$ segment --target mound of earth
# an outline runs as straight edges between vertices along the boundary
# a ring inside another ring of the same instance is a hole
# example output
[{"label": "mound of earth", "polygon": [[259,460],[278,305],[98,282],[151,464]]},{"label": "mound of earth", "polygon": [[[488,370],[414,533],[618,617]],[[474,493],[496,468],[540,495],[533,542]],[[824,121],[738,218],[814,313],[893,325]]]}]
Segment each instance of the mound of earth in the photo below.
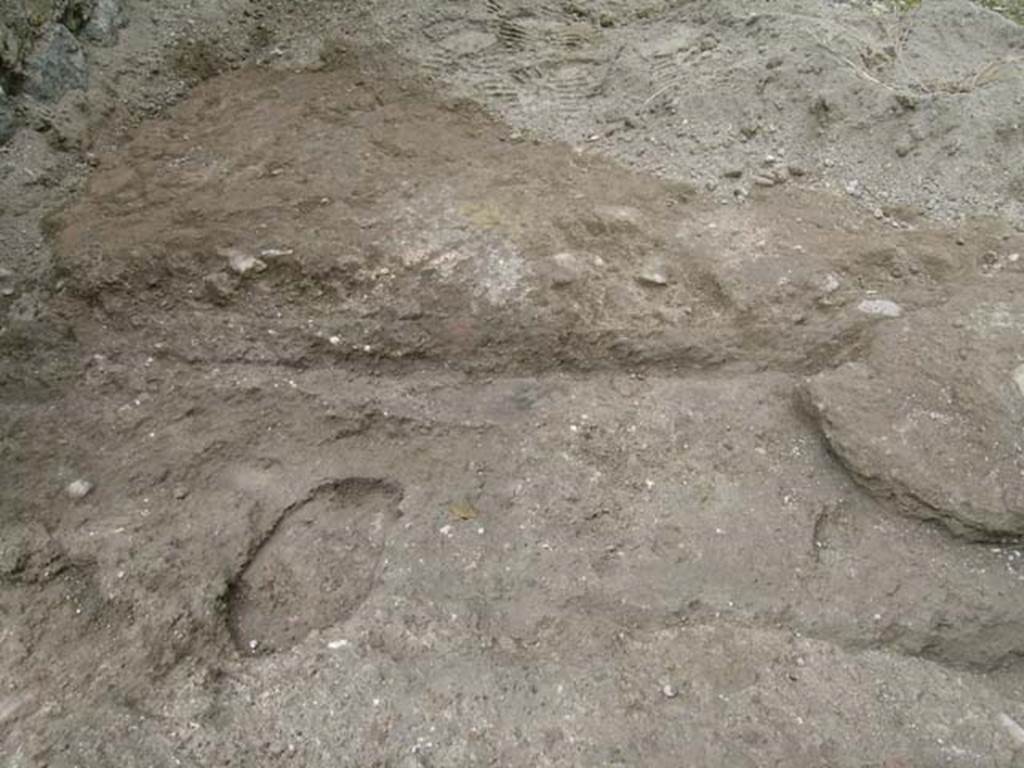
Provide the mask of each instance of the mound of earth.
[{"label": "mound of earth", "polygon": [[875,317],[860,306],[877,292],[910,308],[943,302],[952,281],[978,278],[977,249],[1018,247],[985,226],[970,230],[971,248],[959,247],[952,232],[866,218],[844,200],[819,196],[765,197],[742,219],[684,186],[655,179],[567,149],[514,140],[508,129],[459,102],[437,102],[416,86],[351,74],[269,75],[249,72],[208,83],[169,120],[137,134],[126,147],[99,157],[85,197],[61,214],[56,257],[68,291],[104,308],[103,335],[111,322],[124,332],[142,331],[161,355],[182,359],[306,364],[334,360],[420,360],[495,370],[562,365],[592,369],[624,364],[710,367],[726,364],[804,370],[853,356]]}]

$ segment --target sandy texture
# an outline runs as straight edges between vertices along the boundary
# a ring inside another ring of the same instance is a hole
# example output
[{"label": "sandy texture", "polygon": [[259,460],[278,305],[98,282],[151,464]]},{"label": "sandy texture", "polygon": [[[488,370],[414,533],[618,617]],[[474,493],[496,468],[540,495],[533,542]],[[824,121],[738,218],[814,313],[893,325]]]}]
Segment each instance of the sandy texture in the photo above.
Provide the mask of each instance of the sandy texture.
[{"label": "sandy texture", "polygon": [[48,101],[21,89],[12,95],[20,125],[0,157],[0,763],[13,766],[307,765],[312,766],[1019,766],[1022,758],[1024,619],[1019,437],[1024,419],[1020,198],[1008,197],[1024,143],[1012,105],[1020,103],[1019,28],[968,3],[935,1],[904,17],[850,4],[773,2],[754,18],[745,3],[440,4],[106,3],[40,21],[38,41],[60,39],[84,55],[86,83]]}]

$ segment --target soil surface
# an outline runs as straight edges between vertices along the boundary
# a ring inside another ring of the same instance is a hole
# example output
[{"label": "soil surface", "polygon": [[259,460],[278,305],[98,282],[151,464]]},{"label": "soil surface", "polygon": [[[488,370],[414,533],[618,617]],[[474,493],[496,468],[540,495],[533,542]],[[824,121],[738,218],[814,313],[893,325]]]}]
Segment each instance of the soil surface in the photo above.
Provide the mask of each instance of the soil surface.
[{"label": "soil surface", "polygon": [[[908,14],[854,4],[780,2],[752,16],[747,3],[425,4],[94,4],[79,20],[66,6],[18,64],[17,123],[0,160],[0,310],[0,764],[15,766],[307,765],[312,766],[1024,766],[1024,234],[1013,186],[1024,147],[1019,121],[1021,28],[970,3],[938,0]],[[839,29],[866,45],[895,30],[899,46],[866,61],[836,42]],[[947,117],[953,154],[929,132],[903,153],[898,136]],[[740,102],[754,114],[749,132],[729,115]],[[45,83],[68,89],[49,102]]]}]

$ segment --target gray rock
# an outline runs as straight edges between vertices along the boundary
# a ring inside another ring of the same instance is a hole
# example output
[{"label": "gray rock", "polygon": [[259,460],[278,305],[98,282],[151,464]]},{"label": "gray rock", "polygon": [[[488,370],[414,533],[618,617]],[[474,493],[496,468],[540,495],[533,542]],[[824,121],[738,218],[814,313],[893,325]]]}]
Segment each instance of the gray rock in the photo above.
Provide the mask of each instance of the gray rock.
[{"label": "gray rock", "polygon": [[0,15],[0,68],[10,71],[19,71],[23,45],[23,36],[16,33],[12,28],[13,20],[7,24]]},{"label": "gray rock", "polygon": [[25,63],[24,71],[25,77],[23,89],[26,94],[42,101],[57,101],[66,91],[76,89],[86,89],[88,82],[88,73],[84,52],[76,39],[68,29],[60,24],[52,24],[48,26]]},{"label": "gray rock", "polygon": [[10,521],[5,523],[4,534],[0,539],[0,578],[18,583],[37,583],[47,580],[52,573],[60,571],[67,565],[64,554],[59,546],[42,525],[37,522]]},{"label": "gray rock", "polygon": [[565,287],[577,281],[583,277],[586,270],[585,265],[577,255],[563,251],[551,257],[548,271],[552,287]]},{"label": "gray rock", "polygon": [[[1024,460],[1017,449],[1024,424],[1024,397],[1016,373],[1020,331],[1005,323],[1001,308],[987,317],[979,309],[992,299],[980,294],[956,307],[921,311],[902,321],[880,325],[865,362],[848,364],[812,377],[806,384],[806,401],[836,456],[864,486],[900,511],[916,517],[938,521],[958,535],[977,540],[993,540],[1024,535]],[[969,329],[953,329],[947,321],[951,310],[975,317]],[[1024,316],[1024,301],[1005,302],[1005,312],[1014,317]]]},{"label": "gray rock", "polygon": [[14,105],[7,95],[0,88],[0,145],[6,143],[13,135],[17,126]]},{"label": "gray rock", "polygon": [[88,40],[101,45],[110,46],[116,44],[120,29],[127,25],[127,20],[123,13],[121,0],[97,0],[89,18],[83,29],[83,36]]}]

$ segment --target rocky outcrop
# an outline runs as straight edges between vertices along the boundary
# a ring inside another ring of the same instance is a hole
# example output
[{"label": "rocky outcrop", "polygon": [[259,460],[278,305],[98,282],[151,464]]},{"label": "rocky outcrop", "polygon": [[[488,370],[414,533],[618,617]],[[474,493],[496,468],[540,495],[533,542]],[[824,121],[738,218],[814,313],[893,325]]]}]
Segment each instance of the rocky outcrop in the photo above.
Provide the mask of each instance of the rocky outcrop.
[{"label": "rocky outcrop", "polygon": [[835,454],[863,485],[909,515],[941,522],[954,533],[976,540],[996,540],[1024,536],[1024,395],[1020,341],[1024,323],[1024,300],[994,301],[990,292],[974,291],[937,310],[924,310],[902,320],[883,320],[866,359],[816,375],[806,382],[806,401]]},{"label": "rocky outcrop", "polygon": [[25,63],[23,89],[25,93],[41,101],[56,101],[68,90],[86,88],[88,81],[88,74],[84,51],[78,41],[66,27],[61,24],[53,24],[48,27]]},{"label": "rocky outcrop", "polygon": [[89,81],[87,59],[83,44],[109,46],[117,43],[119,31],[126,23],[122,0],[39,0],[29,3],[18,0],[0,0],[0,145],[10,138],[18,124],[15,118],[15,100],[21,93],[43,104],[58,102],[67,92],[87,88]]},{"label": "rocky outcrop", "polygon": [[16,119],[13,104],[7,95],[0,88],[0,144],[6,142],[13,134],[16,128]]},{"label": "rocky outcrop", "polygon": [[119,30],[128,23],[121,6],[121,0],[96,0],[82,33],[87,41],[106,46],[112,45],[117,42]]}]

